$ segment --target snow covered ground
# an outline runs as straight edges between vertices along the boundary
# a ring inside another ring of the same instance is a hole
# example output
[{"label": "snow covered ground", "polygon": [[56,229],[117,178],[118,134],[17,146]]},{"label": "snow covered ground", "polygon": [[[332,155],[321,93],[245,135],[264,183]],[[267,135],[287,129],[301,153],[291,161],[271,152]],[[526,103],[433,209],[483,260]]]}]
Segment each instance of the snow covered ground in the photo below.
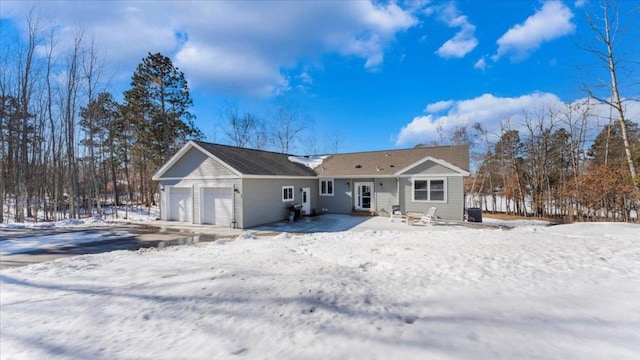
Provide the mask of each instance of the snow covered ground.
[{"label": "snow covered ground", "polygon": [[430,359],[638,359],[640,355],[640,225],[595,223],[546,227],[535,224],[521,224],[513,230],[477,229],[459,226],[405,227],[400,230],[368,230],[259,237],[247,231],[234,241],[81,256],[0,271],[0,359],[12,359]]},{"label": "snow covered ground", "polygon": [[[96,216],[78,219],[69,219],[53,222],[46,222],[41,220],[38,222],[26,222],[20,223],[13,221],[13,217],[8,213],[3,214],[7,223],[0,223],[0,230],[5,229],[43,229],[60,228],[110,226],[114,224],[145,223],[152,221],[159,218],[160,214],[159,208],[156,206],[151,208],[135,207],[118,207],[118,219],[113,214],[113,208],[105,208],[105,217]],[[40,219],[44,218],[41,213],[39,216]]]}]

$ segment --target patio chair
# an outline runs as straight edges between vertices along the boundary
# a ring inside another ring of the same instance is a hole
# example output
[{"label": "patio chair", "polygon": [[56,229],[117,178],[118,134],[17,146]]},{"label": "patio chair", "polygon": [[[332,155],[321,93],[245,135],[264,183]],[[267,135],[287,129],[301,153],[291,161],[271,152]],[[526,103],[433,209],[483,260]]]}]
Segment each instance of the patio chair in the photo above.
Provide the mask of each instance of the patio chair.
[{"label": "patio chair", "polygon": [[437,222],[437,219],[436,212],[437,211],[436,207],[430,207],[427,212],[423,213],[420,219],[417,220],[413,223],[428,224],[432,224]]},{"label": "patio chair", "polygon": [[395,220],[393,219],[398,219],[402,222],[407,220],[407,219],[406,215],[402,214],[401,210],[399,205],[393,205],[392,208],[390,216],[390,222],[392,222]]}]

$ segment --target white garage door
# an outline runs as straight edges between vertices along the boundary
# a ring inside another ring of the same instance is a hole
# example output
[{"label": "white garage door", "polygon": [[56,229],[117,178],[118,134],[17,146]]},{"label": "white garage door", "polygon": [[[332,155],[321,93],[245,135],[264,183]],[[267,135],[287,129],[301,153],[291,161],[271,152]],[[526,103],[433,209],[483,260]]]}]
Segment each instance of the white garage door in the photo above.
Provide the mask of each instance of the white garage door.
[{"label": "white garage door", "polygon": [[231,188],[202,188],[201,215],[201,223],[206,224],[224,225],[229,226],[233,220],[233,192]]},{"label": "white garage door", "polygon": [[192,188],[186,188],[172,187],[170,189],[169,220],[175,220],[183,222],[192,222]]}]

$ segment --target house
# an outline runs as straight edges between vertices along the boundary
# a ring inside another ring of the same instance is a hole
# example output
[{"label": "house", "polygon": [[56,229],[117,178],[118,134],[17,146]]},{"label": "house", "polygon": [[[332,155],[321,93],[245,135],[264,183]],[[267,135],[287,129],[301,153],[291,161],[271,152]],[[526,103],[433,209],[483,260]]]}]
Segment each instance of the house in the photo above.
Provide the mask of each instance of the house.
[{"label": "house", "polygon": [[309,215],[329,213],[346,214],[359,211],[385,215],[390,213],[393,206],[399,206],[402,212],[423,212],[436,205],[438,215],[445,219],[462,221],[464,213],[464,177],[469,176],[469,150],[467,145],[433,147],[338,154],[323,156],[299,156],[197,141],[190,141],[152,176],[159,183],[161,192],[161,219],[200,224],[209,224],[245,228],[287,219],[294,204],[298,213]]}]

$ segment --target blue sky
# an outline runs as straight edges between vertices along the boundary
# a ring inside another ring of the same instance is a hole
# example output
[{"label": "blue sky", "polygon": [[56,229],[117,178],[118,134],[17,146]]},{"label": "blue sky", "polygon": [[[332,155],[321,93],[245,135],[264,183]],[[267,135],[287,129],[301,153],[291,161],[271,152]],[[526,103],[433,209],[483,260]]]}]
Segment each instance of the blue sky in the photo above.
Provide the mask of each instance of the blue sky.
[{"label": "blue sky", "polygon": [[[43,17],[43,27],[54,28],[61,40],[56,46],[61,55],[78,28],[82,29],[86,40],[93,39],[109,78],[108,88],[118,99],[128,86],[135,67],[148,52],[160,52],[169,57],[185,73],[191,88],[197,125],[209,141],[227,143],[219,113],[225,101],[236,101],[241,112],[249,111],[265,119],[277,95],[297,102],[308,115],[308,130],[294,150],[299,153],[333,151],[337,140],[339,151],[362,151],[411,147],[417,144],[439,142],[440,134],[446,139],[456,127],[478,123],[495,133],[507,117],[517,126],[523,110],[535,112],[543,107],[566,106],[587,97],[580,84],[606,81],[608,75],[592,54],[580,47],[599,46],[586,20],[586,11],[600,16],[599,1],[580,0],[576,1],[413,1],[409,2],[359,1],[194,1],[122,1],[54,1],[24,2],[4,1],[0,4],[3,43],[14,41],[23,28],[26,11],[32,5]],[[624,59],[640,59],[640,1],[620,1],[621,26],[618,45]],[[623,96],[639,98],[640,92],[636,73],[623,80]],[[633,116],[640,114],[635,106]]]}]

